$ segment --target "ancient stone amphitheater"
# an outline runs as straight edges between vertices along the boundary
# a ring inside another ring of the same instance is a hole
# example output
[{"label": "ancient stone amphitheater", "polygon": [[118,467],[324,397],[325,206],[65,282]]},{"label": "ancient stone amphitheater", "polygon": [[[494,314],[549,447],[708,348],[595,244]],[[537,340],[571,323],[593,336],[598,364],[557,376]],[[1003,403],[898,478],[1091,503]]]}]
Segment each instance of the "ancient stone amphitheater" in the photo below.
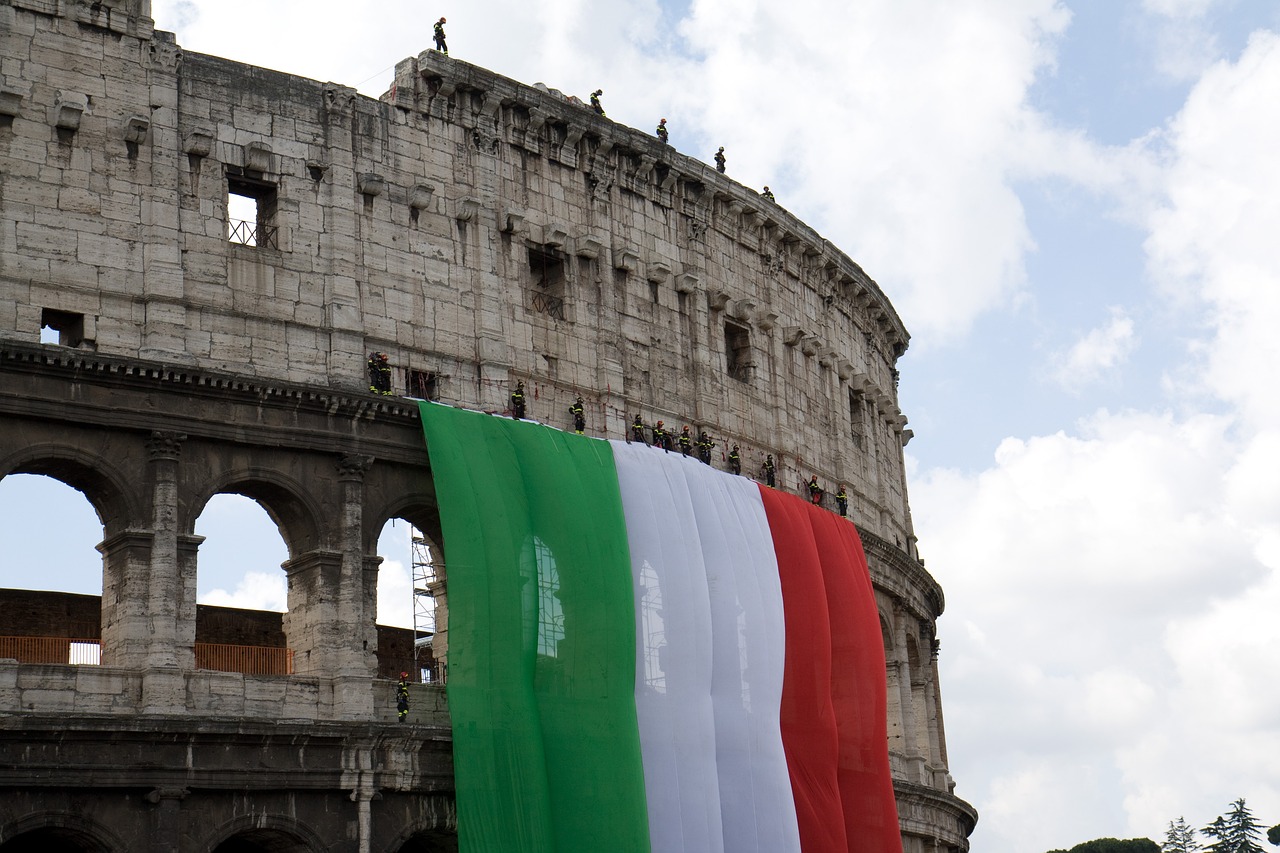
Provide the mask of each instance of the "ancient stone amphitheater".
[{"label": "ancient stone amphitheater", "polygon": [[[0,851],[419,851],[456,849],[448,708],[439,685],[414,685],[414,725],[396,725],[390,673],[401,665],[375,623],[379,532],[389,518],[407,519],[447,558],[413,396],[502,413],[522,380],[530,417],[569,428],[569,405],[583,396],[587,435],[625,438],[633,418],[708,431],[717,468],[736,443],[748,477],[772,454],[780,488],[799,492],[813,475],[831,492],[844,485],[872,567],[888,660],[889,747],[906,852],[966,851],[977,813],[952,793],[935,656],[943,593],[918,558],[904,483],[903,446],[911,435],[897,403],[897,368],[909,337],[887,297],[857,264],[781,206],[646,134],[599,117],[578,100],[427,51],[398,64],[392,88],[377,101],[346,87],[181,51],[172,34],[154,31],[148,0],[0,0],[0,474],[47,474],[84,492],[102,520],[103,597],[82,620],[50,598],[0,612],[0,656]],[[272,669],[209,657],[221,634],[195,605],[200,542],[194,523],[212,496],[245,494],[269,511],[287,545],[288,609],[276,631],[291,662]],[[438,564],[436,670],[448,663],[447,570]],[[393,394],[370,394],[369,353],[387,353]],[[90,642],[101,648],[98,665],[69,665],[67,649]]]}]

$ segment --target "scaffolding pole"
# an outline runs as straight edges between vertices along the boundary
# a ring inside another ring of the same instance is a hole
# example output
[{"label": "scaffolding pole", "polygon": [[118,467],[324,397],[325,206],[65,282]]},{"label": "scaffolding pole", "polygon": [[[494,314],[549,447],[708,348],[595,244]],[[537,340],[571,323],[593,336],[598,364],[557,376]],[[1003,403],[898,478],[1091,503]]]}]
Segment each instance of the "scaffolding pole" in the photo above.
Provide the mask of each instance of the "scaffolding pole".
[{"label": "scaffolding pole", "polygon": [[414,626],[413,641],[415,666],[420,678],[429,683],[443,681],[442,668],[437,666],[432,650],[432,642],[435,635],[435,593],[437,580],[436,569],[428,540],[415,528],[411,528],[411,553]]}]

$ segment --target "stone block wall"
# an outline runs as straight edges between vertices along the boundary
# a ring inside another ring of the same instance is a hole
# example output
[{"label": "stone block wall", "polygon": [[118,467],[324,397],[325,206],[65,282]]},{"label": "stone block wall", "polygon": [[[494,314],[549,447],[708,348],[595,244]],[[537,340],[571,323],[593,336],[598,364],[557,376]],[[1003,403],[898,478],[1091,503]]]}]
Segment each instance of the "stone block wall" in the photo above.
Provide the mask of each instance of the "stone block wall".
[{"label": "stone block wall", "polygon": [[[709,430],[718,466],[737,442],[748,474],[771,452],[779,464],[779,486],[795,490],[814,473],[832,492],[845,483],[854,520],[910,551],[913,541],[903,482],[902,445],[910,436],[896,401],[896,363],[909,337],[885,295],[857,264],[780,206],[639,131],[612,123],[551,89],[526,86],[431,51],[398,63],[393,88],[378,101],[347,88],[180,50],[170,34],[152,31],[142,3],[116,3],[109,23],[86,4],[29,2],[0,4],[9,26],[1,37],[0,150],[8,168],[0,215],[0,335],[33,342],[51,324],[65,344],[266,379],[363,390],[369,351],[389,353],[397,392],[429,377],[437,399],[500,412],[516,379],[529,384],[529,416],[566,427],[573,397],[585,396],[589,434],[624,438],[632,415]],[[233,197],[256,205],[254,246],[230,240]]]}]

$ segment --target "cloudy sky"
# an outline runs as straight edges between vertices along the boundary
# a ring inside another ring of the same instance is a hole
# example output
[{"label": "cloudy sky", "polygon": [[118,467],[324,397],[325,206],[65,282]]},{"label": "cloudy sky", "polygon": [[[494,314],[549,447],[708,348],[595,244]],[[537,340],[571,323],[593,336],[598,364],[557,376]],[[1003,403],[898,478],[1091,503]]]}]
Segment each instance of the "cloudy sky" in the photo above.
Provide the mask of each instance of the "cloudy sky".
[{"label": "cloudy sky", "polygon": [[[944,707],[956,792],[982,812],[972,847],[980,853],[1035,853],[1101,836],[1162,838],[1168,822],[1180,816],[1201,827],[1244,796],[1264,826],[1280,823],[1280,341],[1280,11],[1274,0],[593,0],[474,0],[458,4],[153,0],[157,27],[176,32],[181,46],[381,94],[396,62],[430,46],[431,21],[446,14],[452,56],[583,97],[600,86],[610,118],[646,130],[665,115],[678,150],[707,159],[724,144],[730,176],[753,188],[769,184],[780,202],[850,254],[882,285],[914,337],[900,366],[902,409],[911,420],[910,495],[922,554],[948,595],[939,627]],[[257,506],[225,497],[202,516],[202,601],[283,608],[282,543],[215,565],[215,550],[270,526]],[[0,484],[8,540],[56,517],[66,552],[21,558],[21,565],[59,565],[58,589],[101,591],[97,523],[86,501],[16,476]],[[387,621],[409,621],[404,523],[385,535]],[[31,577],[6,560],[5,584],[51,587],[48,577]]]}]

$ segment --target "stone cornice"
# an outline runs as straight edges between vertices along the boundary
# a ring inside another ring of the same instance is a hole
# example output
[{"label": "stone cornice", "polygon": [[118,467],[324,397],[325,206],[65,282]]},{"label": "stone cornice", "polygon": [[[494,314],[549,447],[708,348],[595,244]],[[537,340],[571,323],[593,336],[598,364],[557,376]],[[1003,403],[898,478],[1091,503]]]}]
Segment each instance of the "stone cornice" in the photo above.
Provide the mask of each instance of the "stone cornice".
[{"label": "stone cornice", "polygon": [[[913,783],[894,779],[895,797],[897,801],[900,821],[903,831],[926,837],[935,836],[944,846],[959,845],[961,850],[968,851],[968,837],[973,833],[979,815],[972,805],[951,794]],[[941,835],[939,831],[951,829],[955,834]]]},{"label": "stone cornice", "polygon": [[[192,441],[200,438],[284,446],[425,464],[417,403],[406,398],[367,395],[292,383],[279,383],[129,357],[105,355],[55,346],[0,339],[0,415],[58,419],[65,418],[67,406],[75,406],[75,420],[86,425],[107,425],[151,433],[160,424],[164,430],[186,434]],[[41,380],[72,381],[108,391],[108,400],[81,393],[73,403],[61,392],[39,393]],[[216,421],[199,418],[195,413],[203,409],[192,401],[226,406],[227,417]]]},{"label": "stone cornice", "polygon": [[941,586],[918,561],[912,559],[902,549],[867,531],[859,529],[874,584],[891,593],[912,607],[920,618],[932,621],[940,617],[945,608],[945,599]]}]

